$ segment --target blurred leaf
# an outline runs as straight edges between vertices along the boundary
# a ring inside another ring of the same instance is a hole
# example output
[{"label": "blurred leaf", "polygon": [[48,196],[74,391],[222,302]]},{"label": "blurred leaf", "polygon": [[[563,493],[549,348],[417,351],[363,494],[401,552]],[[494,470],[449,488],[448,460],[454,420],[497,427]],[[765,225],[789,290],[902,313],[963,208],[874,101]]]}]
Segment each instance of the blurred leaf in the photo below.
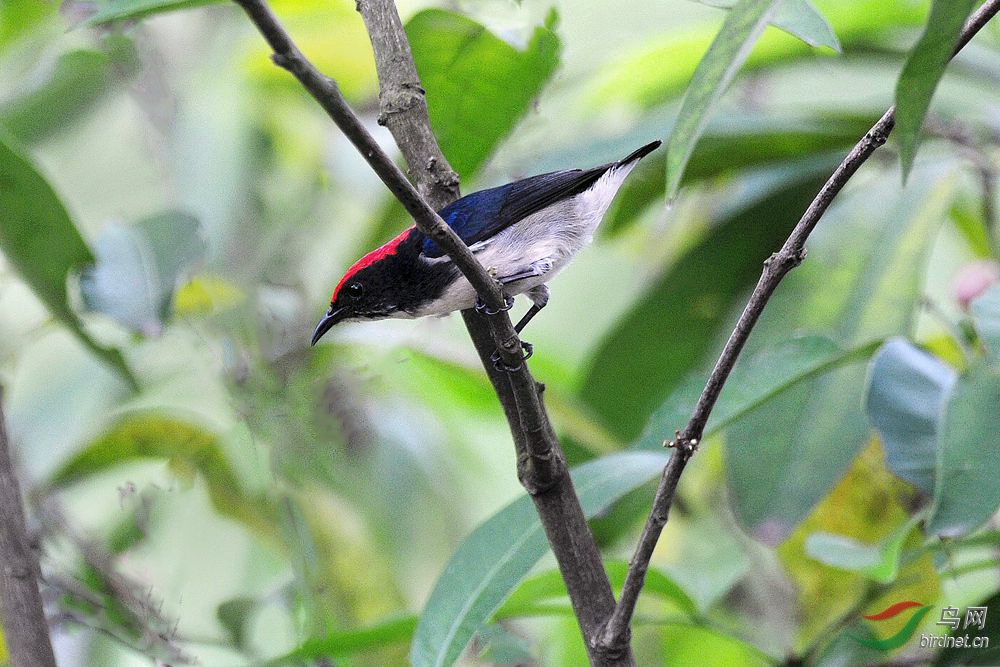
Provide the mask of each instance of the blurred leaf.
[{"label": "blurred leaf", "polygon": [[971,365],[967,372],[958,378],[945,412],[940,433],[937,476],[937,484],[927,526],[927,534],[956,536],[974,529],[991,517],[1000,505],[1000,485],[995,483],[1000,474],[1000,390],[1000,367],[981,361]]},{"label": "blurred leaf", "polygon": [[[842,216],[856,214],[851,205],[864,205],[871,232],[861,235],[847,223],[828,239],[849,245],[836,247],[831,258],[841,263],[839,276],[821,263],[832,259],[818,252],[806,281],[782,286],[782,294],[771,300],[754,335],[758,341],[794,326],[827,326],[838,331],[837,338],[858,346],[879,337],[907,331],[912,323],[922,281],[926,252],[949,205],[955,182],[951,168],[922,170],[903,192],[893,186],[894,198],[885,199],[876,183],[850,203],[843,203],[827,225],[845,224]],[[730,425],[726,441],[726,470],[732,506],[740,524],[756,538],[771,546],[782,542],[847,469],[868,438],[868,427],[862,408],[865,369],[856,363],[791,387]],[[852,261],[840,259],[851,253]]]},{"label": "blurred leaf", "polygon": [[[13,39],[36,28],[55,14],[58,7],[55,3],[35,1],[31,2],[10,2],[4,3],[3,10],[0,14],[0,45],[4,45]],[[3,660],[2,644],[2,636],[0,636],[0,660]]]},{"label": "blurred leaf", "polygon": [[961,190],[957,194],[950,213],[950,217],[975,256],[981,258],[989,258],[991,254],[990,240],[983,209],[983,199],[980,193],[967,190]]},{"label": "blurred leaf", "polygon": [[138,383],[118,350],[105,348],[97,344],[84,330],[68,302],[66,285],[69,275],[76,269],[93,261],[92,255],[51,186],[29,161],[0,139],[0,232],[0,247],[9,261],[53,314],[63,322],[89,350],[116,370],[133,389],[138,389]]},{"label": "blurred leaf", "polygon": [[476,634],[477,641],[483,646],[478,655],[479,660],[495,665],[511,665],[527,663],[532,661],[530,645],[525,639],[513,634],[500,625],[494,623],[482,627]]},{"label": "blurred leaf", "polygon": [[[363,22],[359,21],[355,3],[342,0],[271,0],[270,4],[300,49],[321,72],[332,77],[349,103],[369,107],[378,93],[378,83],[371,43]],[[253,80],[261,84],[268,104],[262,110],[268,113],[267,123],[278,138],[277,148],[289,160],[298,164],[316,159],[315,165],[318,170],[324,159],[322,151],[315,141],[316,134],[323,132],[327,119],[321,118],[318,125],[313,101],[304,98],[301,84],[284,70],[275,66],[268,56],[267,45],[255,34],[244,59],[244,66]]]},{"label": "blurred leaf", "polygon": [[412,614],[386,620],[362,629],[332,633],[324,638],[310,639],[303,643],[301,647],[285,655],[267,662],[267,667],[276,667],[290,663],[298,665],[305,660],[320,658],[339,657],[384,646],[390,644],[407,641],[412,637],[419,619]]},{"label": "blurred leaf", "polygon": [[[803,336],[769,346],[751,358],[743,356],[739,359],[719,397],[706,426],[704,437],[709,437],[723,429],[734,420],[754,409],[796,383],[868,357],[878,347],[878,340],[845,351],[830,339],[820,336]],[[702,392],[706,378],[705,373],[696,372],[689,375],[651,417],[643,433],[633,446],[642,449],[657,449],[688,421]]]},{"label": "blurred leaf", "polygon": [[[995,613],[986,613],[986,622],[985,629],[979,629],[977,625],[955,630],[951,633],[956,637],[972,634],[968,630],[973,629],[976,636],[989,638],[983,647],[973,647],[969,645],[946,647],[938,654],[937,658],[932,664],[936,667],[956,667],[962,665],[978,665],[987,666],[1000,664],[1000,614]],[[987,610],[1000,608],[1000,593],[993,593],[989,599],[979,600],[977,606],[984,606]]]},{"label": "blurred leaf", "polygon": [[823,182],[808,174],[790,173],[787,181],[775,192],[718,221],[700,243],[678,258],[650,287],[645,296],[629,309],[596,349],[581,385],[581,397],[604,419],[607,427],[627,440],[637,436],[651,413],[692,369],[701,366],[712,351],[714,337],[730,322],[732,307],[759,276],[762,262],[779,246]]},{"label": "blurred leaf", "polygon": [[247,636],[248,624],[259,606],[256,599],[244,597],[239,597],[227,601],[218,606],[216,616],[220,623],[226,631],[236,647],[241,650],[245,648]]},{"label": "blurred leaf", "polygon": [[[809,45],[814,47],[825,46],[837,52],[841,51],[840,44],[832,28],[822,14],[807,0],[783,0],[779,5],[770,24],[800,39]],[[730,9],[736,4],[737,0],[696,0],[703,4],[717,8]]]},{"label": "blurred leaf", "polygon": [[951,367],[902,338],[893,338],[886,342],[873,359],[870,371],[865,407],[870,421],[881,437],[888,467],[898,476],[915,485],[928,494],[933,494],[939,424],[943,409],[958,375]]},{"label": "blurred leaf", "polygon": [[922,517],[918,515],[896,530],[885,540],[878,544],[866,544],[847,536],[821,532],[811,534],[806,540],[806,553],[812,558],[830,566],[855,572],[880,583],[887,584],[893,582],[898,575],[903,546],[908,537]]},{"label": "blurred leaf", "polygon": [[915,156],[922,126],[934,92],[956,47],[961,29],[977,0],[934,0],[924,33],[913,48],[901,73],[896,88],[896,119],[895,134],[898,143],[904,181],[911,170]]},{"label": "blurred leaf", "polygon": [[94,442],[70,458],[51,476],[49,483],[55,487],[64,487],[120,465],[139,460],[162,459],[182,461],[202,474],[213,505],[218,512],[240,522],[263,536],[276,539],[273,514],[267,502],[248,495],[227,461],[215,436],[197,425],[151,413],[135,413],[126,415]]},{"label": "blurred leaf", "polygon": [[556,13],[551,11],[543,26],[536,29],[526,49],[522,52],[489,32],[483,25],[455,13],[437,9],[420,11],[409,20],[406,27],[420,79],[426,93],[432,127],[443,151],[454,169],[465,179],[473,175],[528,109],[559,64],[560,41],[554,32]]},{"label": "blurred leaf", "polygon": [[660,636],[663,647],[663,665],[698,665],[702,667],[726,667],[737,665],[744,667],[770,667],[776,664],[776,660],[748,642],[720,631],[716,628],[693,626],[689,624],[671,623],[664,626]]},{"label": "blurred leaf", "polygon": [[[847,150],[871,127],[871,117],[863,114],[824,115],[815,117],[798,114],[758,114],[749,111],[736,114],[722,114],[709,122],[688,163],[681,184],[733,174],[745,169],[794,162],[804,166],[807,161],[829,163],[831,171]],[[628,177],[597,233],[612,237],[623,231],[647,206],[663,203],[665,184],[663,178],[647,176],[665,170],[666,158],[664,153],[656,152],[644,159],[645,169]],[[592,143],[587,147],[593,151]]]},{"label": "blurred leaf", "polygon": [[136,19],[160,13],[218,3],[223,0],[109,0],[103,3],[95,14],[85,21],[83,25],[90,26],[127,19]]},{"label": "blurred leaf", "polygon": [[666,173],[666,197],[673,200],[678,190],[684,169],[713,109],[748,56],[754,44],[775,13],[779,0],[740,0],[729,11],[717,36],[697,67],[687,88],[681,109],[667,142]]},{"label": "blurred leaf", "polygon": [[[558,569],[553,569],[532,576],[522,581],[495,613],[494,618],[501,619],[516,617],[532,610],[538,602],[555,598],[564,598],[568,596],[566,586]],[[655,595],[671,603],[688,616],[697,616],[698,612],[695,602],[670,576],[654,567],[648,571],[643,589],[644,595]],[[621,590],[627,573],[628,563],[620,560],[605,561],[605,567],[613,588],[617,592]]]},{"label": "blurred leaf", "polygon": [[[548,544],[531,500],[525,495],[482,524],[462,542],[446,566],[428,600],[416,631],[411,649],[411,661],[418,667],[426,665],[450,665],[456,660],[477,630],[487,621],[533,566],[548,551]],[[590,517],[606,508],[618,498],[659,474],[668,457],[651,453],[629,453],[609,456],[589,462],[575,469],[571,475],[585,514]]]},{"label": "blurred leaf", "polygon": [[143,219],[133,225],[114,223],[107,225],[95,242],[96,264],[84,270],[80,278],[81,293],[88,308],[105,313],[131,329],[148,334],[157,334],[168,317],[175,288],[186,270],[204,257],[206,249],[198,221],[185,213],[171,211]]},{"label": "blurred leaf", "polygon": [[242,290],[236,285],[218,276],[202,274],[194,277],[179,287],[174,294],[173,305],[174,314],[182,317],[187,316],[206,315],[227,310],[236,306],[243,302],[246,297]]},{"label": "blurred leaf", "polygon": [[[594,78],[593,91],[589,97],[592,104],[598,105],[630,103],[648,109],[658,106],[682,92],[699,62],[698,55],[703,54],[715,35],[715,26],[705,25],[691,29],[671,31],[643,45],[626,57],[611,60]],[[922,24],[925,18],[924,4],[918,3],[887,3],[882,0],[856,0],[850,3],[837,0],[833,2],[817,2],[847,52],[861,50],[870,57],[873,49],[877,52],[885,49],[886,37],[900,30]],[[754,71],[779,63],[786,67],[801,59],[810,57],[815,52],[802,42],[779,32],[770,31],[763,35],[747,60],[743,71]]]},{"label": "blurred leaf", "polygon": [[976,329],[992,359],[1000,361],[1000,284],[995,284],[981,295],[971,302],[970,307]]},{"label": "blurred leaf", "polygon": [[[860,604],[865,609],[878,611],[901,599],[932,600],[938,597],[939,583],[931,552],[920,551],[924,556],[910,557],[916,550],[921,549],[924,539],[919,531],[910,531],[904,545],[906,555],[895,583],[885,594],[887,601],[879,607],[881,597],[865,605],[865,599],[877,593],[878,584],[858,573],[828,566],[810,557],[807,546],[809,537],[816,533],[836,534],[863,544],[886,544],[896,536],[911,519],[906,509],[912,501],[912,487],[887,472],[877,439],[872,438],[869,444],[855,460],[844,477],[777,551],[784,569],[795,586],[797,601],[797,646],[803,647],[819,645],[831,639],[830,627],[838,627],[845,619],[857,616]],[[901,626],[886,621],[877,629],[889,636]],[[823,664],[837,664],[830,659]],[[854,663],[841,663],[846,667]]]},{"label": "blurred leaf", "polygon": [[81,49],[63,53],[54,64],[47,66],[44,72],[33,73],[25,90],[15,98],[0,106],[0,125],[23,142],[36,141],[57,129],[68,127],[71,122],[83,116],[83,111],[94,103],[106,89],[109,57],[102,52]]},{"label": "blurred leaf", "polygon": [[[854,667],[858,665],[876,665],[885,658],[884,652],[872,647],[870,643],[878,640],[870,624],[862,619],[858,618],[841,630],[818,654],[812,667]],[[857,640],[864,640],[867,644]]]}]

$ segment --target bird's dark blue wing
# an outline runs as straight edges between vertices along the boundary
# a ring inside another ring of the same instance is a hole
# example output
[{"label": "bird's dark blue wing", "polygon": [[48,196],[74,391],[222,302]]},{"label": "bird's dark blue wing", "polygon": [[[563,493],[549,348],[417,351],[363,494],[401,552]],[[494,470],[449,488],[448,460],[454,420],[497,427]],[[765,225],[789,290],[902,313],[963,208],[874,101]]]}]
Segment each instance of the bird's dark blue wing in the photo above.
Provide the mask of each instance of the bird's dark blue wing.
[{"label": "bird's dark blue wing", "polygon": [[[642,158],[660,145],[660,141],[653,141],[618,161],[585,170],[578,169],[552,172],[528,178],[506,185],[473,193],[456,201],[439,211],[439,215],[457,234],[468,245],[490,238],[507,227],[549,206],[587,190],[606,172],[617,165],[625,165]],[[445,253],[429,238],[425,238],[422,255],[431,258],[441,257]]]},{"label": "bird's dark blue wing", "polygon": [[[580,193],[587,189],[615,163],[589,169],[554,172],[528,178],[506,185],[473,193],[458,200],[439,211],[439,215],[459,236],[468,245],[487,239],[522,219],[557,202]],[[442,257],[445,253],[428,237],[424,242],[423,253],[428,258]]]}]

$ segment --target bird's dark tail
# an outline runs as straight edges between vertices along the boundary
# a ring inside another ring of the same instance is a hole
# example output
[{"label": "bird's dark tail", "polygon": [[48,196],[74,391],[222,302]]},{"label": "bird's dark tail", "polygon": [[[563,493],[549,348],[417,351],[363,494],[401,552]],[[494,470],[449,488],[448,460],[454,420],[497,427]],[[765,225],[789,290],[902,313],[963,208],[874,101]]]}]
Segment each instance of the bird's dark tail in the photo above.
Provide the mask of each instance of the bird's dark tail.
[{"label": "bird's dark tail", "polygon": [[617,162],[617,165],[620,166],[628,164],[638,160],[646,156],[660,146],[662,142],[660,140],[656,140],[641,147]]}]

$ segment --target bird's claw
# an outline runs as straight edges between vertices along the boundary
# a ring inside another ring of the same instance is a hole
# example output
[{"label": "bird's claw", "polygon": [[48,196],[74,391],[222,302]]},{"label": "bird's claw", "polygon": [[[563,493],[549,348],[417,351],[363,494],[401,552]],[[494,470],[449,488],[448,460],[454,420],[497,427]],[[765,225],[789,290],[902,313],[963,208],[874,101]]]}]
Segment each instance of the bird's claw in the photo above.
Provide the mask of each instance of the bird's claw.
[{"label": "bird's claw", "polygon": [[488,316],[492,316],[504,312],[508,311],[514,306],[514,298],[510,296],[504,295],[504,307],[497,309],[490,308],[477,294],[475,305],[475,310],[480,313]]},{"label": "bird's claw", "polygon": [[511,366],[504,362],[499,350],[494,351],[490,358],[496,370],[500,372],[506,372],[510,373],[520,371],[523,366],[525,361],[529,359],[533,354],[533,345],[525,341],[521,341],[521,345],[523,353],[517,365]]}]

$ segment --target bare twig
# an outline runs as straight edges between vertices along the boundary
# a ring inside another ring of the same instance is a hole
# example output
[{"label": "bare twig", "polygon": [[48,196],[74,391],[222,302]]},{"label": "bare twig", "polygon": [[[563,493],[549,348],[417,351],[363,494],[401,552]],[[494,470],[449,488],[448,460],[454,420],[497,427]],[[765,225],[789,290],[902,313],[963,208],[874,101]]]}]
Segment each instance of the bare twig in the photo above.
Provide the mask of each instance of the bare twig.
[{"label": "bare twig", "polygon": [[50,537],[63,539],[79,553],[89,576],[97,579],[85,585],[78,577],[56,574],[46,577],[44,582],[49,588],[63,596],[83,602],[93,610],[90,614],[78,613],[67,604],[58,620],[77,623],[98,631],[144,654],[175,662],[198,664],[197,659],[180,647],[181,639],[177,634],[177,620],[166,618],[162,612],[163,602],[154,596],[153,588],[134,580],[117,568],[115,556],[98,543],[78,533],[71,525],[59,504],[51,498],[39,498],[34,503]]},{"label": "bare twig", "polygon": [[28,540],[19,483],[14,472],[2,409],[0,405],[0,620],[11,663],[20,667],[56,667],[38,585],[40,571],[36,556],[32,551]]},{"label": "bare twig", "polygon": [[[562,453],[541,400],[540,388],[521,359],[522,345],[506,312],[488,318],[467,310],[462,314],[502,405],[517,447],[519,477],[530,493],[562,572],[593,665],[633,665],[634,661],[627,643],[606,650],[596,641],[616,603],[596,545],[575,492]],[[243,8],[273,49],[275,63],[291,72],[328,113],[414,219],[418,227],[433,238],[455,262],[488,305],[498,310],[503,298],[498,285],[485,271],[465,245],[429,206],[375,142],[346,103],[333,81],[319,73],[298,49],[262,0],[233,0]],[[440,207],[458,195],[458,181],[432,135],[422,92],[399,16],[390,0],[359,0],[358,7],[370,32],[382,87],[382,121],[391,130],[410,166],[410,171],[429,200]],[[520,368],[507,374],[495,371],[487,358],[497,348],[508,365]]]},{"label": "bare twig", "polygon": [[1000,213],[997,209],[996,203],[997,195],[996,183],[998,176],[998,171],[992,163],[983,163],[978,168],[981,185],[982,212],[990,247],[995,257],[1000,257]]},{"label": "bare twig", "polygon": [[[803,261],[806,255],[805,242],[835,197],[863,163],[886,141],[895,124],[895,107],[889,109],[855,146],[818,193],[780,250],[765,262],[763,272],[746,306],[709,377],[690,420],[669,444],[673,453],[662,474],[654,499],[652,508],[629,566],[621,597],[601,637],[601,644],[610,649],[627,643],[630,622],[641,590],[652,554],[669,514],[679,478],[701,439],[707,420],[732,369],[763,309],[785,275]],[[1000,0],[988,0],[973,15],[963,29],[956,50],[956,54],[1000,9]]]}]

